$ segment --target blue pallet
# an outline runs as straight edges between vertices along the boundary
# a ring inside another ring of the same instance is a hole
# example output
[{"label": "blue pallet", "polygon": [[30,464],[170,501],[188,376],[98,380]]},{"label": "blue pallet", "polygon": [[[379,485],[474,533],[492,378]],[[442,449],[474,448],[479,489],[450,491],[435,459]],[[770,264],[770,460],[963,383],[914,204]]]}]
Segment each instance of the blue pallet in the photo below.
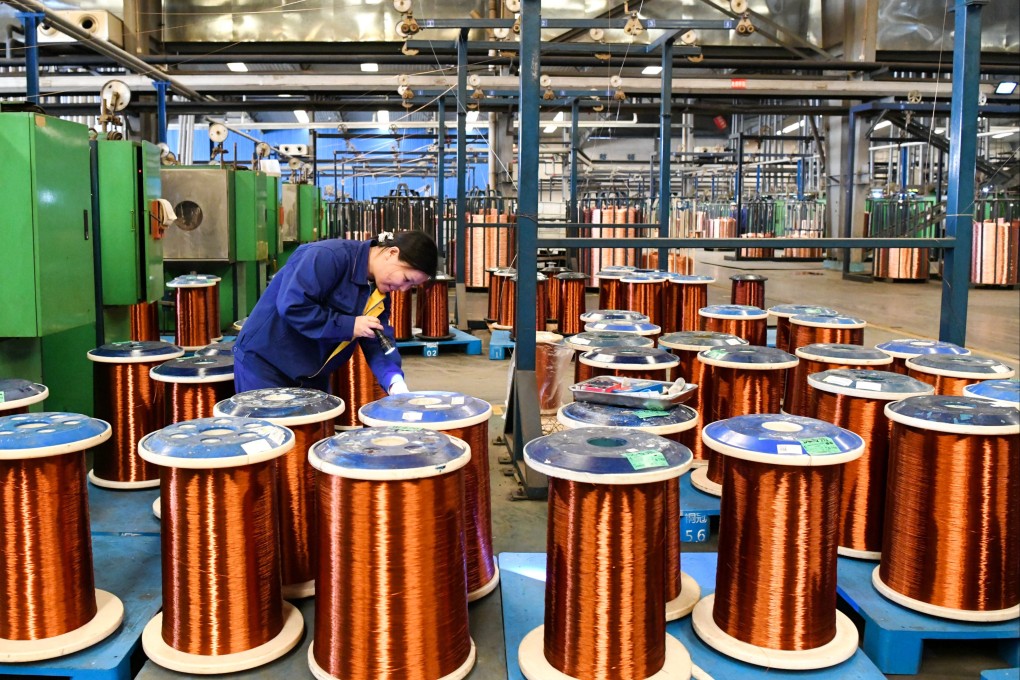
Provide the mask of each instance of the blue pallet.
[{"label": "blue pallet", "polygon": [[454,337],[448,340],[436,341],[426,341],[417,339],[397,342],[396,344],[399,350],[412,349],[420,351],[424,357],[437,357],[441,350],[451,350],[462,351],[469,355],[480,355],[482,351],[481,339],[451,326],[450,331]]},{"label": "blue pallet", "polygon": [[982,671],[980,675],[980,680],[1020,680],[1020,668],[1009,668],[1007,669],[999,669]]},{"label": "blue pallet", "polygon": [[995,623],[972,623],[929,616],[901,606],[883,597],[872,585],[872,573],[877,566],[876,562],[840,557],[838,561],[838,593],[864,620],[863,648],[881,671],[887,674],[900,674],[911,675],[919,672],[924,640],[947,639],[1003,639],[1008,662],[1015,663],[1020,649],[1020,620]]},{"label": "blue pallet", "polygon": [[152,514],[152,504],[159,495],[159,487],[127,491],[113,490],[96,486],[89,483],[89,503],[91,527],[93,535],[159,535],[161,522]]},{"label": "blue pallet", "polygon": [[[545,553],[501,553],[499,557],[505,645],[509,680],[525,680],[516,661],[518,647],[526,634],[543,623],[546,557]],[[703,644],[694,632],[689,617],[667,624],[667,632],[680,640],[690,653],[694,664],[717,680],[735,679],[750,680],[757,678],[796,680],[884,680],[884,676],[860,649],[848,660],[832,668],[809,671],[788,671],[759,667],[731,659]],[[704,597],[714,592],[717,553],[685,553],[682,558],[683,570],[698,582]]]},{"label": "blue pallet", "polygon": [[710,536],[710,517],[720,515],[720,498],[703,492],[694,487],[691,482],[691,475],[689,471],[680,477],[681,540],[685,542],[698,543],[708,541]]},{"label": "blue pallet", "polygon": [[131,662],[136,653],[140,655],[141,634],[145,625],[161,608],[160,540],[158,536],[130,536],[94,535],[93,540],[93,553],[96,587],[115,594],[124,604],[124,618],[122,624],[111,636],[89,648],[64,657],[21,664],[0,664],[0,676],[14,675],[24,678],[57,676],[74,680],[127,680],[132,677]]},{"label": "blue pallet", "polygon": [[493,330],[489,342],[489,360],[503,360],[509,357],[515,346],[515,342],[510,339],[509,331],[503,330]]}]

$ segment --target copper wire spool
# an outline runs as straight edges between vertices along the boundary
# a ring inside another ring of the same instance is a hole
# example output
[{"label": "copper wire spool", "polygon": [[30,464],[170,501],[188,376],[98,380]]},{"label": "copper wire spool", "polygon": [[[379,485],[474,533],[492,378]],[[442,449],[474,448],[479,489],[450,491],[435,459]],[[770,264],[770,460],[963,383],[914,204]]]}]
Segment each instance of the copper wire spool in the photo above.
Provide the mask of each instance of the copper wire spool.
[{"label": "copper wire spool", "polygon": [[667,285],[665,277],[650,275],[630,275],[620,280],[623,286],[624,298],[624,309],[630,310],[646,315],[652,324],[663,327],[662,290]]},{"label": "copper wire spool", "polygon": [[487,315],[485,319],[488,322],[494,322],[498,319],[500,303],[500,286],[503,278],[496,275],[496,269],[487,269],[488,275],[487,308]]},{"label": "copper wire spool", "polygon": [[731,276],[731,304],[757,307],[761,309],[765,309],[765,283],[768,278],[757,274],[740,274]]},{"label": "copper wire spool", "polygon": [[570,348],[562,344],[563,336],[554,333],[541,331],[536,333],[536,341],[535,370],[538,387],[539,408],[541,413],[551,413],[556,411],[564,401],[563,386],[560,370],[561,359],[565,354],[573,352]]},{"label": "copper wire spool", "polygon": [[875,348],[890,356],[893,360],[889,370],[906,375],[907,373],[905,361],[912,357],[933,354],[945,354],[968,355],[971,351],[952,343],[914,338],[904,338],[890,341],[876,345]]},{"label": "copper wire spool", "polygon": [[137,341],[160,341],[159,307],[157,302],[141,302],[128,306],[129,318],[130,340]]},{"label": "copper wire spool", "polygon": [[[547,278],[542,274],[537,274],[536,282],[535,313],[535,328],[537,332],[544,332],[548,316],[547,295]],[[516,339],[516,309],[515,307],[511,326],[510,335],[511,339]],[[516,292],[516,277],[514,277],[514,282],[515,298],[517,297]]]},{"label": "copper wire spool", "polygon": [[395,340],[400,341],[410,340],[413,336],[412,323],[412,292],[408,290],[403,291],[396,290],[389,292],[390,302],[390,324],[393,330]]},{"label": "copper wire spool", "polygon": [[709,425],[702,431],[707,445],[726,457],[720,518],[719,555],[715,593],[703,599],[695,608],[692,619],[694,630],[704,642],[730,657],[768,668],[805,669],[833,666],[853,656],[859,647],[855,624],[837,610],[837,533],[842,465],[860,457],[865,443],[856,434],[815,419],[773,414],[739,416]]},{"label": "copper wire spool", "polygon": [[985,399],[941,395],[911,398],[886,405],[885,414],[893,422],[888,473],[889,481],[881,562],[871,580],[881,594],[899,604],[923,613],[952,619],[983,622],[1016,619],[1020,614],[1020,538],[1016,510],[1020,505],[1020,412],[1014,406],[1001,406]]},{"label": "copper wire spool", "polygon": [[513,326],[516,307],[516,269],[505,268],[496,271],[495,276],[498,280],[498,311],[495,319],[494,328],[502,330],[511,330]]},{"label": "copper wire spool", "polygon": [[49,389],[44,385],[27,380],[15,378],[2,378],[0,382],[0,416],[16,415],[28,413],[31,405],[44,401],[49,395]]},{"label": "copper wire spool", "polygon": [[171,424],[194,419],[211,417],[216,403],[234,395],[233,372],[233,358],[229,356],[195,356],[170,360],[150,370],[149,375],[155,382],[156,400],[164,404],[163,423]]},{"label": "copper wire spool", "polygon": [[[715,282],[714,278],[706,276],[690,275],[677,275],[670,277],[664,287],[664,306],[663,333],[669,333],[687,331],[698,331],[701,327],[700,310],[708,305],[708,285]],[[668,299],[670,309],[666,309]]]},{"label": "copper wire spool", "polygon": [[465,677],[474,664],[476,651],[469,635],[463,523],[464,468],[472,456],[463,443],[438,432],[386,427],[343,432],[312,447],[308,460],[318,470],[317,503],[320,554],[313,644],[309,651],[309,666],[316,677],[350,680],[435,680]]},{"label": "copper wire spool", "polygon": [[623,347],[597,348],[580,355],[579,361],[591,367],[593,377],[608,375],[644,380],[654,380],[667,381],[671,370],[677,366],[679,362],[677,358],[665,350],[657,348]]},{"label": "copper wire spool", "polygon": [[860,434],[865,442],[864,455],[844,467],[841,488],[838,538],[839,554],[860,559],[878,560],[881,556],[891,425],[883,410],[889,402],[915,396],[931,395],[933,389],[924,383],[892,372],[854,369],[836,369],[809,375],[809,416]]},{"label": "copper wire spool", "polygon": [[0,654],[6,662],[25,662],[62,656],[92,646],[115,631],[123,618],[123,604],[113,595],[95,588],[89,520],[85,451],[109,439],[111,432],[108,423],[72,413],[37,413],[0,416],[0,525],[4,534],[0,544],[0,588],[5,595],[0,612]]},{"label": "copper wire spool", "polygon": [[206,290],[208,302],[207,307],[209,318],[209,327],[212,341],[220,340],[223,336],[221,329],[220,318],[221,311],[219,282],[222,280],[218,277],[207,275],[200,275],[206,279],[213,281],[214,285]]},{"label": "copper wire spool", "polygon": [[560,281],[561,292],[560,315],[557,319],[559,333],[565,336],[573,335],[581,332],[583,328],[580,315],[584,313],[586,308],[585,291],[586,275],[576,272],[565,272],[556,276]]},{"label": "copper wire spool", "polygon": [[916,356],[906,360],[905,365],[909,376],[933,386],[936,394],[953,395],[963,394],[965,387],[986,380],[1012,378],[1015,374],[1015,369],[995,359],[971,354],[965,355],[936,355]]},{"label": "copper wire spool", "polygon": [[929,268],[930,254],[928,248],[883,248],[875,250],[873,271],[876,278],[885,278],[900,281],[926,281],[930,275]]},{"label": "copper wire spool", "polygon": [[294,448],[294,434],[285,428],[255,419],[219,417],[174,424],[145,437],[139,445],[140,456],[161,468],[163,610],[147,623],[141,638],[146,655],[157,664],[184,673],[230,672],[256,667],[283,655],[299,642],[304,626],[301,614],[281,597],[280,559],[276,477],[277,459]]},{"label": "copper wire spool", "polygon": [[423,317],[418,320],[421,332],[417,337],[423,340],[439,341],[450,339],[453,335],[450,330],[449,315],[449,285],[454,279],[444,274],[439,274],[421,286],[418,293],[424,300]]},{"label": "copper wire spool", "polygon": [[111,424],[112,437],[96,449],[93,469],[89,474],[90,481],[98,486],[123,490],[159,486],[158,469],[144,461],[137,453],[137,445],[144,435],[159,429],[164,425],[165,405],[161,398],[164,392],[150,376],[152,366],[183,356],[184,350],[170,343],[130,341],[104,345],[88,352],[87,356],[93,363],[96,416]]},{"label": "copper wire spool", "polygon": [[776,319],[776,347],[792,353],[795,350],[790,347],[790,318],[797,315],[821,315],[832,316],[840,314],[836,310],[829,308],[809,305],[789,304],[782,304],[771,307],[767,310],[770,316]]},{"label": "copper wire spool", "polygon": [[747,341],[732,335],[703,331],[685,331],[662,336],[658,341],[658,346],[669,350],[677,357],[679,362],[672,374],[672,378],[680,377],[689,383],[697,385],[698,389],[685,403],[696,411],[700,417],[691,431],[690,442],[683,442],[691,448],[695,467],[701,467],[708,464],[708,453],[701,439],[701,431],[704,425],[712,420],[707,408],[711,402],[711,397],[713,382],[711,366],[697,359],[698,353],[708,348],[747,345]]},{"label": "copper wire spool", "polygon": [[800,347],[812,344],[844,344],[863,345],[864,328],[868,325],[863,319],[841,315],[816,315],[802,314],[790,317],[790,334],[789,345],[791,353]]},{"label": "copper wire spool", "polygon": [[651,338],[629,333],[603,332],[590,332],[586,331],[565,339],[563,343],[574,351],[574,383],[579,383],[594,377],[594,367],[583,363],[579,359],[580,355],[593,349],[599,348],[642,347],[650,348],[655,345]]},{"label": "copper wire spool", "polygon": [[[555,433],[526,443],[523,455],[528,466],[549,477],[545,614],[544,625],[527,633],[518,650],[518,660],[525,677],[558,677],[555,672],[577,679],[600,678],[645,679],[665,669],[678,678],[690,678],[690,655],[665,629],[664,540],[666,481],[676,479],[690,463],[689,451],[673,442],[641,431],[614,428],[588,427]],[[636,450],[656,458],[656,468],[637,471],[627,454]]]},{"label": "copper wire spool", "polygon": [[315,521],[315,470],[307,463],[307,453],[313,444],[334,434],[334,420],[346,409],[342,399],[317,390],[305,388],[269,388],[244,392],[217,404],[214,416],[256,418],[290,429],[294,435],[295,447],[277,459],[277,508],[279,529],[282,585],[282,596],[287,600],[309,597],[315,593],[318,536]]},{"label": "copper wire spool", "polygon": [[808,377],[813,374],[836,369],[863,369],[892,371],[891,358],[878,350],[850,344],[818,343],[798,348],[793,352],[801,362],[787,373],[783,402],[783,412],[795,415],[810,416]]},{"label": "copper wire spool", "polygon": [[[776,348],[747,345],[735,345],[704,350],[697,355],[697,360],[711,367],[709,400],[705,419],[707,423],[744,415],[779,412],[786,372],[798,364],[796,357]],[[691,482],[696,488],[713,495],[721,495],[724,472],[728,459],[709,449],[707,467],[699,467],[692,473]]]},{"label": "copper wire spool", "polygon": [[342,399],[346,406],[345,410],[335,421],[337,429],[360,428],[361,424],[357,417],[358,411],[364,405],[385,397],[386,393],[378,383],[358,342],[349,360],[335,369],[330,379],[330,391]]},{"label": "copper wire spool", "polygon": [[733,305],[715,305],[701,308],[698,313],[701,320],[701,330],[731,334],[746,340],[752,345],[765,346],[767,339],[767,312],[756,307]]},{"label": "copper wire spool", "polygon": [[557,321],[560,315],[560,307],[562,292],[562,280],[556,278],[558,274],[565,273],[571,271],[566,268],[562,267],[546,267],[540,271],[547,279],[546,289],[547,311],[547,321]]},{"label": "copper wire spool", "polygon": [[175,343],[187,351],[193,351],[210,344],[218,333],[214,333],[215,326],[211,325],[212,315],[210,292],[215,287],[215,283],[193,276],[176,278],[166,285],[176,289],[176,318]]},{"label": "copper wire spool", "polygon": [[622,278],[632,270],[621,267],[613,267],[598,271],[595,275],[598,285],[599,300],[598,305],[600,309],[620,309],[624,307],[624,299]]},{"label": "copper wire spool", "polygon": [[1011,221],[1000,217],[996,220],[974,221],[972,264],[971,269],[971,282],[980,285],[1008,286],[1020,283],[1020,226],[1020,220],[1015,219]]}]

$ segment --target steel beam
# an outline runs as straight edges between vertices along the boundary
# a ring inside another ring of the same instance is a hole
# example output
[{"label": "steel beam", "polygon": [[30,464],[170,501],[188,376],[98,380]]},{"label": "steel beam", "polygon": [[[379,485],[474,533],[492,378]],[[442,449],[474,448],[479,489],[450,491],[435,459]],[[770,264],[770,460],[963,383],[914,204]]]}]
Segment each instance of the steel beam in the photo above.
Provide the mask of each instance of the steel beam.
[{"label": "steel beam", "polygon": [[[422,29],[479,29],[512,28],[516,22],[514,18],[487,18],[471,19],[465,18],[427,19],[416,20]],[[660,19],[649,18],[640,20],[645,29],[650,30],[656,29],[685,31],[690,30],[730,30],[736,25],[733,20],[706,20]],[[622,29],[626,27],[630,17],[621,17],[592,19],[570,18],[558,19],[541,17],[540,26],[541,30],[556,29],[578,29],[587,30],[592,28],[613,29]],[[548,43],[544,42],[540,44],[544,48]]]},{"label": "steel beam", "polygon": [[[672,92],[670,86],[673,80],[672,73],[673,61],[674,37],[670,37],[661,44],[661,72],[659,152],[659,223],[658,234],[661,239],[669,236],[669,226],[671,195],[671,173],[670,161],[672,154],[671,147],[672,133]],[[665,271],[669,269],[667,248],[659,248],[658,253],[658,267]]]},{"label": "steel beam", "polygon": [[38,44],[38,24],[46,15],[39,12],[27,11],[17,13],[24,27],[25,63],[26,98],[29,103],[39,104],[40,84],[40,74]]},{"label": "steel beam", "polygon": [[446,131],[445,127],[446,107],[445,98],[440,98],[438,103],[436,134],[437,147],[436,162],[436,181],[437,217],[439,221],[438,230],[440,241],[437,245],[444,258],[448,257],[446,250],[447,244],[443,243],[443,237],[445,217],[445,167],[446,163],[445,154]]},{"label": "steel beam", "polygon": [[[749,244],[748,239],[734,238],[622,238],[558,237],[544,237],[537,240],[538,247],[591,249],[589,248],[693,248],[697,249],[712,248],[746,248]],[[779,237],[767,240],[769,248],[906,248],[936,248],[951,251],[957,241],[953,238],[911,238],[907,237],[857,238],[804,238]],[[560,228],[573,226],[581,227],[586,225],[551,224],[547,226]],[[630,227],[641,225],[626,225]]]},{"label": "steel beam", "polygon": [[456,119],[457,129],[457,187],[455,232],[456,236],[455,259],[455,313],[458,324],[463,330],[467,328],[465,271],[466,267],[466,230],[467,132],[468,76],[468,30],[460,30],[457,42],[457,60],[458,64],[457,77]]},{"label": "steel beam", "polygon": [[[544,42],[541,50],[545,54],[587,54],[591,55],[604,54],[624,56],[646,52],[644,45],[636,47],[632,45],[623,43],[585,43],[563,42]],[[510,41],[472,41],[472,48],[498,52],[515,52],[520,50],[521,43]],[[408,40],[407,44],[408,48],[420,50],[448,50],[453,43],[449,41],[415,40]],[[682,56],[697,56],[701,54],[701,48],[697,46],[682,46],[676,48],[675,55]]]}]

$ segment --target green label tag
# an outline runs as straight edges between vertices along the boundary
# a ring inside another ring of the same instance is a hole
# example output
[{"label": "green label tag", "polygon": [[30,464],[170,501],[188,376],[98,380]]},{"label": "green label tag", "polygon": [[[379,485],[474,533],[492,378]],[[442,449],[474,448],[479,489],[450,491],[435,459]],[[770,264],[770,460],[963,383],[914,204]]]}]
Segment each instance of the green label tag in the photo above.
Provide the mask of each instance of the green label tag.
[{"label": "green label tag", "polygon": [[661,411],[651,410],[637,410],[632,412],[633,415],[641,419],[646,419],[659,417],[663,417],[665,413]]},{"label": "green label tag", "polygon": [[651,450],[642,451],[626,453],[624,455],[634,470],[639,470],[657,467],[664,467],[670,465],[662,452]]},{"label": "green label tag", "polygon": [[5,401],[5,393],[1,391],[0,392],[0,403],[4,403]]},{"label": "green label tag", "polygon": [[828,437],[818,437],[799,440],[805,452],[811,455],[827,455],[842,452],[833,440]]}]

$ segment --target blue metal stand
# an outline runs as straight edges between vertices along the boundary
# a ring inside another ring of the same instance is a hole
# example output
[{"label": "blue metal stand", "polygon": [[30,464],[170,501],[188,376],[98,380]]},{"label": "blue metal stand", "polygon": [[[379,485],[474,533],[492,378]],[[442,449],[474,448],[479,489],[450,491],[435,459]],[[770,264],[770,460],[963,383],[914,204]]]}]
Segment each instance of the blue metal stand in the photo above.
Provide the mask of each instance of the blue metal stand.
[{"label": "blue metal stand", "polygon": [[171,86],[170,82],[157,80],[152,82],[156,91],[157,99],[157,126],[158,142],[161,144],[167,144],[167,113],[166,109],[167,101],[167,93]]},{"label": "blue metal stand", "polygon": [[1009,668],[1007,669],[1000,669],[981,671],[980,680],[1020,680],[1020,668]]},{"label": "blue metal stand", "polygon": [[18,17],[22,21],[24,29],[25,56],[26,98],[28,102],[35,104],[39,103],[40,88],[39,83],[39,75],[38,28],[38,24],[46,16],[42,13],[32,12],[19,12]]}]

